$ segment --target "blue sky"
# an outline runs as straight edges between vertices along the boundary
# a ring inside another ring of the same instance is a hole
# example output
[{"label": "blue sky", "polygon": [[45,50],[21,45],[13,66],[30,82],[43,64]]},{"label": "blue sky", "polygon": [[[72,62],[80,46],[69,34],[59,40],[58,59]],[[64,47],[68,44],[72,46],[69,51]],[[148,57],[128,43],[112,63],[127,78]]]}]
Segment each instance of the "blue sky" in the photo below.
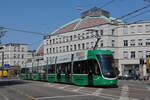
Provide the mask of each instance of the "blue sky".
[{"label": "blue sky", "polygon": [[[100,7],[105,3],[112,0],[0,0],[0,26],[13,28],[18,29],[27,30],[36,32],[40,32],[45,34],[49,34],[51,33],[61,26],[71,21],[80,17],[80,13],[85,11],[95,6]],[[143,0],[115,0],[113,3],[103,8],[104,9],[110,12],[111,16],[116,18],[132,11],[139,8],[143,7],[148,4],[148,3]],[[29,44],[29,49],[37,49],[43,39],[43,36],[29,33],[18,32],[9,30],[8,31],[4,37],[2,38],[2,42],[5,43],[24,43]],[[150,14],[149,12],[145,14],[137,17],[127,21],[146,20],[150,20]],[[76,10],[77,6],[80,6],[84,9],[80,11]],[[142,11],[145,11],[149,9],[150,9],[150,6],[149,8],[148,8]]]}]

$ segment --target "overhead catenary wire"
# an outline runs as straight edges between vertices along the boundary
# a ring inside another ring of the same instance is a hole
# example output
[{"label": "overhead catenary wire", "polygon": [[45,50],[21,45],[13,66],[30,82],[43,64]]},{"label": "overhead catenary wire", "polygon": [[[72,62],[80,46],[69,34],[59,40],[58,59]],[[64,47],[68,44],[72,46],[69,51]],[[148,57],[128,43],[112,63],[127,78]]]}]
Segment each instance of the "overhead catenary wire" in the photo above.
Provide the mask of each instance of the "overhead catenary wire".
[{"label": "overhead catenary wire", "polygon": [[112,0],[110,1],[109,1],[103,4],[100,8],[103,8],[111,4],[117,0]]},{"label": "overhead catenary wire", "polygon": [[6,27],[3,27],[3,29],[14,31],[22,32],[35,34],[38,35],[43,35],[41,36],[45,35],[47,35],[41,32],[35,32],[27,30],[18,29]]},{"label": "overhead catenary wire", "polygon": [[[129,13],[128,13],[115,19],[115,20],[119,20],[129,16],[133,14],[134,14],[140,11],[143,10],[147,8],[150,7],[150,4],[147,5],[141,8],[137,9]],[[114,21],[114,20],[113,21]]]},{"label": "overhead catenary wire", "polygon": [[[103,4],[100,8],[101,9],[111,4],[116,1],[118,0],[112,0],[110,1],[109,1]],[[78,5],[77,10],[82,10],[83,9],[82,6],[87,7],[85,6],[89,7],[91,5],[85,5],[87,6],[82,5]]]},{"label": "overhead catenary wire", "polygon": [[126,21],[137,17],[146,13],[150,12],[150,8],[149,10],[147,10],[136,15],[128,18],[126,19],[123,20]]}]

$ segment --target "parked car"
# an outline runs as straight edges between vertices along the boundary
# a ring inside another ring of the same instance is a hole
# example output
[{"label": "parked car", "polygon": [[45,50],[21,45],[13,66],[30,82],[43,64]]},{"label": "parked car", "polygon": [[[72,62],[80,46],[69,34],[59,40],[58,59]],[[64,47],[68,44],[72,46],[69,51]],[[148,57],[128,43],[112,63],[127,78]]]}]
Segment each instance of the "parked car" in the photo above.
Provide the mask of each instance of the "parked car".
[{"label": "parked car", "polygon": [[118,76],[118,79],[128,80],[133,79],[138,79],[138,76],[134,74],[125,74],[122,76]]}]

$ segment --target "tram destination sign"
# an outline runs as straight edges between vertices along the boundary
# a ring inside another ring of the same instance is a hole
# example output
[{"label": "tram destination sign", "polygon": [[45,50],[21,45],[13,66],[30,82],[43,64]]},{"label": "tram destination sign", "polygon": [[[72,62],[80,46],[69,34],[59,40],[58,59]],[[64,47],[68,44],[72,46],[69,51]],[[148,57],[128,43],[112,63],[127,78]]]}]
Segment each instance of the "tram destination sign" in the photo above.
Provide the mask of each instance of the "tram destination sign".
[{"label": "tram destination sign", "polygon": [[87,51],[80,51],[82,52],[78,52],[74,54],[74,58],[73,59],[74,61],[85,60],[87,59]]}]

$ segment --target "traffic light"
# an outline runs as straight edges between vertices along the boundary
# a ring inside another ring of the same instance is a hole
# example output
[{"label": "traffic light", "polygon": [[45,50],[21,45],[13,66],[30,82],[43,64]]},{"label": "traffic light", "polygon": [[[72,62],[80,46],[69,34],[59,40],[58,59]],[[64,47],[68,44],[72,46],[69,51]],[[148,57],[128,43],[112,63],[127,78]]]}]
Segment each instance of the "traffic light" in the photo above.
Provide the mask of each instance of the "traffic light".
[{"label": "traffic light", "polygon": [[140,60],[140,64],[142,64],[143,66],[144,62],[144,58],[141,58]]}]

